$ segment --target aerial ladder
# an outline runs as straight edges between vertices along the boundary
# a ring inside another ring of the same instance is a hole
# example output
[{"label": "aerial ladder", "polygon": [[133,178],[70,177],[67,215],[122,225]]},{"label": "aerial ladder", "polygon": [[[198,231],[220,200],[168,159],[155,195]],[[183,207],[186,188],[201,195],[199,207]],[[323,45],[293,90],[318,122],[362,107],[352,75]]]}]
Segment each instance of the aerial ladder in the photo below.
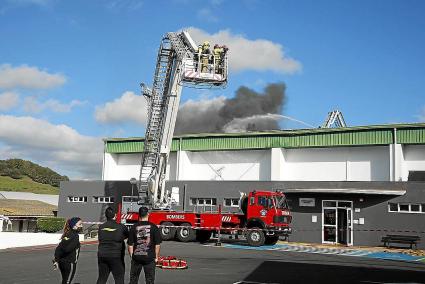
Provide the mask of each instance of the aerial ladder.
[{"label": "aerial ladder", "polygon": [[[203,242],[209,240],[213,232],[220,234],[246,235],[247,243],[253,246],[260,246],[264,244],[275,244],[281,235],[288,236],[291,232],[290,225],[292,218],[284,193],[277,191],[272,192],[262,190],[249,192],[240,202],[241,211],[237,213],[222,212],[220,204],[217,211],[204,212],[200,211],[173,210],[172,205],[171,194],[165,191],[166,171],[180,99],[183,86],[199,88],[224,88],[227,83],[228,68],[226,48],[222,48],[223,53],[199,51],[198,47],[186,31],[167,33],[162,40],[159,48],[152,89],[142,83],[142,93],[148,100],[148,119],[141,162],[139,181],[133,178],[130,182],[138,185],[138,196],[123,196],[122,201],[118,206],[117,220],[130,227],[139,220],[137,207],[147,206],[153,209],[149,215],[149,221],[159,226],[162,240],[171,240],[176,238],[180,241],[185,242],[196,240]],[[133,197],[137,198],[137,206],[133,206]],[[162,264],[172,263],[167,259],[163,259]]]},{"label": "aerial ladder", "polygon": [[345,120],[341,111],[337,110],[333,110],[335,111],[328,112],[328,115],[321,127],[324,128],[332,128],[332,126],[339,128],[347,127]]},{"label": "aerial ladder", "polygon": [[166,171],[179,105],[181,93],[184,86],[199,88],[223,88],[227,85],[228,65],[227,51],[222,52],[217,58],[213,52],[206,54],[199,52],[198,47],[187,31],[171,32],[164,35],[159,48],[152,88],[148,88],[145,84],[141,84],[143,94],[148,100],[148,117],[141,163],[140,174],[138,184],[138,204],[148,206],[153,209],[170,209],[170,193],[165,192],[165,183]]}]

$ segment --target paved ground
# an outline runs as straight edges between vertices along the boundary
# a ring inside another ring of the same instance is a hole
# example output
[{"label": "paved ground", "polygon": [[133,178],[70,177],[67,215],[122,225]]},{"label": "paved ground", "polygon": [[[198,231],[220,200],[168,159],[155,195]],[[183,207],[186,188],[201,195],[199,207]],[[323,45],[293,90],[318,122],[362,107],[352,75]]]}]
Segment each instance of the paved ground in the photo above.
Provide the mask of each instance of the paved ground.
[{"label": "paved ground", "polygon": [[424,251],[419,250],[397,249],[390,249],[379,247],[341,247],[329,245],[310,244],[279,242],[275,245],[271,246],[251,247],[247,246],[245,242],[241,241],[230,240],[223,244],[223,246],[229,248],[249,250],[271,250],[278,251],[307,253],[339,255],[380,259],[419,262],[425,262],[425,258]]},{"label": "paved ground", "polygon": [[[340,255],[311,253],[275,250],[253,250],[234,248],[229,246],[217,247],[210,245],[205,246],[195,243],[164,242],[162,249],[163,255],[176,255],[187,260],[190,267],[186,270],[157,270],[157,283],[200,283],[204,284],[231,283],[425,283],[425,263],[375,259]],[[0,251],[0,283],[59,283],[60,277],[58,272],[51,269],[51,258],[54,248],[46,247],[45,248],[17,249]],[[96,245],[83,245],[77,272],[76,283],[95,283],[97,278]],[[127,257],[127,273],[129,268]],[[111,279],[108,283],[114,283]]]}]

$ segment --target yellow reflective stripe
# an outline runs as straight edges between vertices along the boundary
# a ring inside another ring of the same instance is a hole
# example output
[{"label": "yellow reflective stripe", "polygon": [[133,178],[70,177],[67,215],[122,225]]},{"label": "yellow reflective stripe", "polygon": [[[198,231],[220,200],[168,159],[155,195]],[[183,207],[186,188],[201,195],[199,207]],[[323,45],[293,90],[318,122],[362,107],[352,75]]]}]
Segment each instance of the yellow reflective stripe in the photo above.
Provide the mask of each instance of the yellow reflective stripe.
[{"label": "yellow reflective stripe", "polygon": [[116,229],[110,228],[104,228],[101,230],[111,232],[116,231]]},{"label": "yellow reflective stripe", "polygon": [[64,241],[65,239],[66,241],[70,239],[68,237],[64,237]]}]

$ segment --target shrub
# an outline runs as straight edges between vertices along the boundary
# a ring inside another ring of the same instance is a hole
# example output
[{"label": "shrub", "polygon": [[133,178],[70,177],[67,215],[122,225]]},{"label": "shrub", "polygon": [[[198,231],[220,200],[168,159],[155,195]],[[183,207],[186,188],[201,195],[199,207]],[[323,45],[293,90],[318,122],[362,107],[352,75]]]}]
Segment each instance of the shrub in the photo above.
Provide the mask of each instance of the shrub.
[{"label": "shrub", "polygon": [[54,217],[50,217],[48,218],[39,218],[37,221],[37,228],[41,231],[50,233],[54,233],[59,231],[63,229],[65,223],[65,219],[64,218]]}]

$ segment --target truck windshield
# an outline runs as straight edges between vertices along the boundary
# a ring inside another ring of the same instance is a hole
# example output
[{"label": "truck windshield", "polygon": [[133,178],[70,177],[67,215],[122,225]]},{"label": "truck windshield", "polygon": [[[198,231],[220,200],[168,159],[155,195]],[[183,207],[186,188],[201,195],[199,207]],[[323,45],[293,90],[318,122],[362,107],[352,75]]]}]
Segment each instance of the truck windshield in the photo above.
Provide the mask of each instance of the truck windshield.
[{"label": "truck windshield", "polygon": [[287,207],[286,198],[283,196],[274,196],[275,201],[275,205],[276,204],[278,209],[287,209]]}]

